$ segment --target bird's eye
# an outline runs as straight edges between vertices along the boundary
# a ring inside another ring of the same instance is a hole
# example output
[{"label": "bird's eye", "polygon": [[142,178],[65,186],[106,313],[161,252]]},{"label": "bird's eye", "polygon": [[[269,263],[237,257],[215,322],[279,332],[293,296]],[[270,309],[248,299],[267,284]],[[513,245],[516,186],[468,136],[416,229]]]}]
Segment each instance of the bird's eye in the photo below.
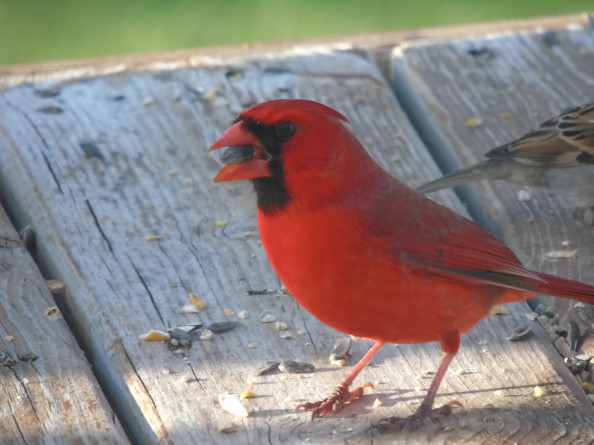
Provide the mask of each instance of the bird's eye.
[{"label": "bird's eye", "polygon": [[279,123],[275,128],[275,131],[277,136],[280,140],[285,141],[289,140],[295,133],[297,129],[297,125],[289,121]]}]

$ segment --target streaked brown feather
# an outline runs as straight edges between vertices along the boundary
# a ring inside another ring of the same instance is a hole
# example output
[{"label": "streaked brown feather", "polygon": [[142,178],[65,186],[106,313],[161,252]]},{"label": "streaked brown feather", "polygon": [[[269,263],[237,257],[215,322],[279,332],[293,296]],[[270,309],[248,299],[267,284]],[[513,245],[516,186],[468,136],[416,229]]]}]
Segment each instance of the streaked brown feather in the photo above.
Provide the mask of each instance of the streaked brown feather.
[{"label": "streaked brown feather", "polygon": [[594,103],[589,103],[579,107],[575,108],[545,122],[516,141],[496,148],[488,152],[486,156],[493,159],[505,158],[514,160],[525,165],[549,167],[571,167],[586,164],[594,164]]}]

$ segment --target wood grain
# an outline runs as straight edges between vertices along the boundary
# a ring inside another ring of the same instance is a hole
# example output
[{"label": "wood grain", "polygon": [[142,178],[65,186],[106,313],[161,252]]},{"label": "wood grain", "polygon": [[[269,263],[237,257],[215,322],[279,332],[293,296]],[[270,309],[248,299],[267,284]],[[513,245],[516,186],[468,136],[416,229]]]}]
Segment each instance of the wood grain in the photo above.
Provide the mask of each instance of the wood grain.
[{"label": "wood grain", "polygon": [[[410,107],[409,112],[420,121],[417,125],[433,128],[435,142],[428,142],[437,158],[448,172],[460,165],[470,165],[482,159],[488,149],[514,140],[539,124],[569,108],[594,100],[594,31],[588,27],[581,29],[570,26],[566,30],[530,32],[508,35],[494,35],[487,39],[453,41],[440,44],[403,45],[395,51],[395,70],[398,74],[399,95]],[[571,217],[572,208],[561,196],[550,191],[497,181],[481,181],[463,191],[464,200],[476,218],[496,233],[522,257],[525,263],[539,270],[594,284],[593,230],[578,225]],[[576,259],[554,261],[546,258],[546,251],[578,249]],[[480,117],[485,123],[477,127],[468,127],[467,119]],[[530,200],[522,201],[517,197],[520,190],[528,191]]]},{"label": "wood grain", "polygon": [[[565,109],[594,100],[594,33],[590,27],[578,28],[569,26],[563,30],[491,35],[487,38],[448,41],[440,44],[411,43],[402,45],[394,50],[393,81],[397,94],[421,135],[444,170],[448,171],[480,161],[488,149],[509,142]],[[562,196],[549,191],[501,181],[482,181],[460,188],[460,196],[474,217],[505,241],[525,263],[534,269],[594,284],[594,232],[591,228],[579,226],[572,217],[572,208]],[[590,331],[594,317],[594,310],[569,300],[548,298],[540,300],[561,316],[560,326],[565,326],[571,319],[579,324],[583,335]],[[545,254],[552,250],[574,250],[578,251],[575,259],[550,260]],[[593,353],[591,337],[585,335],[583,351],[588,354]],[[483,125],[471,128],[466,121],[476,117],[483,119]],[[518,194],[521,189],[526,191],[530,199],[520,200]]]},{"label": "wood grain", "polygon": [[[46,283],[4,212],[0,206],[0,354],[2,358],[0,366],[0,441],[4,444],[76,444],[129,443],[119,422],[107,402],[84,355],[57,309],[57,317],[47,318],[44,311],[55,306]],[[12,359],[12,365],[8,366],[8,359]]]},{"label": "wood grain", "polygon": [[[246,297],[247,290],[281,288],[259,244],[253,195],[247,184],[215,185],[211,181],[220,166],[205,150],[237,113],[251,104],[276,97],[308,97],[337,108],[351,118],[356,132],[384,165],[398,171],[405,180],[438,172],[404,117],[377,67],[360,52],[295,51],[268,58],[227,60],[221,64],[195,69],[114,75],[58,85],[29,85],[8,90],[1,96],[2,180],[14,201],[13,211],[38,231],[40,256],[50,273],[68,283],[63,303],[68,309],[68,319],[122,419],[136,441],[144,443],[170,442],[235,443],[239,440],[257,444],[270,434],[285,443],[303,441],[312,427],[308,414],[290,414],[298,400],[325,398],[346,371],[330,369],[327,358],[333,343],[340,335],[317,322],[284,293]],[[303,378],[277,374],[258,379],[252,390],[261,397],[244,402],[254,415],[244,420],[228,415],[216,405],[220,392],[238,393],[249,388],[247,381],[262,361],[279,358],[303,359],[314,363],[319,371]],[[165,329],[190,322],[210,323],[229,319],[242,322],[240,328],[205,341],[195,340],[186,357],[173,355],[164,345],[139,342],[138,336],[150,329]],[[379,419],[383,409],[355,419],[325,419],[315,434],[337,430],[332,439],[369,434],[370,419]],[[271,313],[289,325],[293,338],[282,340],[272,326],[258,321],[261,313]],[[188,291],[201,295],[207,307],[198,317],[180,314],[181,307],[188,303]],[[383,378],[387,392],[409,385],[396,374]],[[233,421],[239,429],[232,436],[218,433],[219,424]],[[377,359],[388,370],[397,357],[387,351]],[[351,366],[365,352],[367,344],[355,346]],[[432,361],[425,366],[435,368],[440,356],[437,349],[430,347]],[[236,316],[242,310],[249,311],[249,318],[243,321]],[[159,242],[145,240],[152,233],[163,237]],[[370,398],[358,410],[369,411]],[[228,318],[223,311],[229,307],[234,313]],[[449,204],[457,206],[450,192]]]},{"label": "wood grain", "polygon": [[[377,64],[364,51],[319,45],[290,47],[252,56],[196,56],[190,65],[162,64],[153,56],[115,74],[86,78],[104,65],[65,68],[6,74],[34,82],[7,89],[0,96],[0,182],[11,213],[20,224],[30,224],[38,233],[39,257],[49,275],[66,281],[66,291],[61,298],[67,320],[132,440],[137,443],[390,443],[420,440],[436,442],[515,442],[588,441],[594,436],[591,405],[537,325],[529,341],[512,345],[505,338],[518,323],[526,323],[524,305],[514,305],[510,315],[487,318],[465,338],[452,370],[444,381],[437,404],[459,398],[466,408],[447,418],[432,420],[415,432],[379,434],[375,426],[382,417],[408,415],[415,410],[431,380],[418,377],[436,369],[442,356],[438,345],[387,346],[362,373],[360,381],[374,381],[375,389],[338,415],[310,422],[308,414],[292,412],[298,402],[326,397],[369,346],[355,343],[345,369],[331,368],[327,358],[335,340],[344,336],[318,323],[283,291],[263,252],[257,232],[253,192],[247,184],[212,184],[220,164],[205,150],[243,107],[278,97],[301,97],[324,102],[350,117],[355,132],[379,163],[411,186],[438,176],[438,169],[394,97]],[[239,321],[240,327],[204,341],[193,336],[193,346],[184,354],[173,354],[165,345],[140,342],[137,337],[150,329],[165,329],[188,323],[209,323],[227,320]],[[275,373],[248,381],[263,360],[297,358],[316,364],[316,372],[300,376]],[[249,388],[259,396],[243,402],[251,414],[246,418],[233,417],[218,406],[219,393],[237,394]],[[190,291],[199,294],[207,306],[199,315],[180,314]],[[272,325],[259,322],[259,315],[269,313],[288,324],[292,337],[284,340]],[[443,192],[436,198],[462,213],[464,209],[451,192]],[[531,395],[536,384],[546,387],[548,396],[538,399]],[[221,434],[219,426],[234,423],[234,433]],[[273,291],[247,297],[249,289]],[[237,317],[241,310],[249,311],[246,320]],[[158,235],[161,239],[147,242],[148,235]],[[12,77],[4,85],[20,84]],[[373,407],[376,398],[383,406]]]}]

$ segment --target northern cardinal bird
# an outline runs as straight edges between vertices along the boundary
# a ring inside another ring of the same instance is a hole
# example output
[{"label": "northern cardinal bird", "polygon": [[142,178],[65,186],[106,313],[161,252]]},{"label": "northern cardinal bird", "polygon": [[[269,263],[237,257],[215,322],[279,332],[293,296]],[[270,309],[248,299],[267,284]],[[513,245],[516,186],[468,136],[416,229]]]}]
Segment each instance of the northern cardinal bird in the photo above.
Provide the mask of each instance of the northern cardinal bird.
[{"label": "northern cardinal bird", "polygon": [[427,394],[416,413],[407,419],[391,420],[408,423],[435,414],[447,414],[449,406],[434,410],[433,405],[441,380],[458,350],[461,334],[467,332],[497,304],[525,300],[542,293],[594,303],[594,287],[526,269],[512,252],[493,236],[467,219],[419,194],[382,170],[346,126],[347,119],[335,110],[315,102],[303,100],[273,100],[252,107],[242,112],[233,125],[211,146],[210,150],[228,147],[222,158],[226,164],[214,181],[252,180],[257,195],[258,221],[263,245],[276,272],[294,298],[319,320],[339,331],[375,341],[374,345],[328,398],[300,406],[313,411],[313,417],[321,416],[361,396],[362,387],[350,392],[349,388],[356,376],[385,343],[411,343],[440,342],[444,355]]},{"label": "northern cardinal bird", "polygon": [[420,193],[427,193],[441,189],[458,186],[468,182],[484,179],[502,179],[524,184],[545,187],[566,197],[577,208],[573,216],[589,225],[593,225],[592,214],[589,218],[583,213],[594,207],[594,103],[590,103],[575,108],[547,121],[517,140],[493,149],[486,153],[487,160],[466,168],[451,173],[417,188]]}]

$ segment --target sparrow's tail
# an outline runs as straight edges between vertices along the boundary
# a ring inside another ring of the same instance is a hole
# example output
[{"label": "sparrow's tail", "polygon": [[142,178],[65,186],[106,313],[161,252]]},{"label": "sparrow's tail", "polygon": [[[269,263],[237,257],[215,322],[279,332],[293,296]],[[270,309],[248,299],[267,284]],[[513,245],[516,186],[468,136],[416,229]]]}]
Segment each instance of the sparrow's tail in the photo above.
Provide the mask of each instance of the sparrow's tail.
[{"label": "sparrow's tail", "polygon": [[470,182],[482,179],[501,179],[505,177],[506,173],[503,169],[498,168],[501,161],[489,159],[473,166],[450,173],[436,180],[427,183],[417,188],[417,192],[424,194],[446,188],[455,187]]}]

